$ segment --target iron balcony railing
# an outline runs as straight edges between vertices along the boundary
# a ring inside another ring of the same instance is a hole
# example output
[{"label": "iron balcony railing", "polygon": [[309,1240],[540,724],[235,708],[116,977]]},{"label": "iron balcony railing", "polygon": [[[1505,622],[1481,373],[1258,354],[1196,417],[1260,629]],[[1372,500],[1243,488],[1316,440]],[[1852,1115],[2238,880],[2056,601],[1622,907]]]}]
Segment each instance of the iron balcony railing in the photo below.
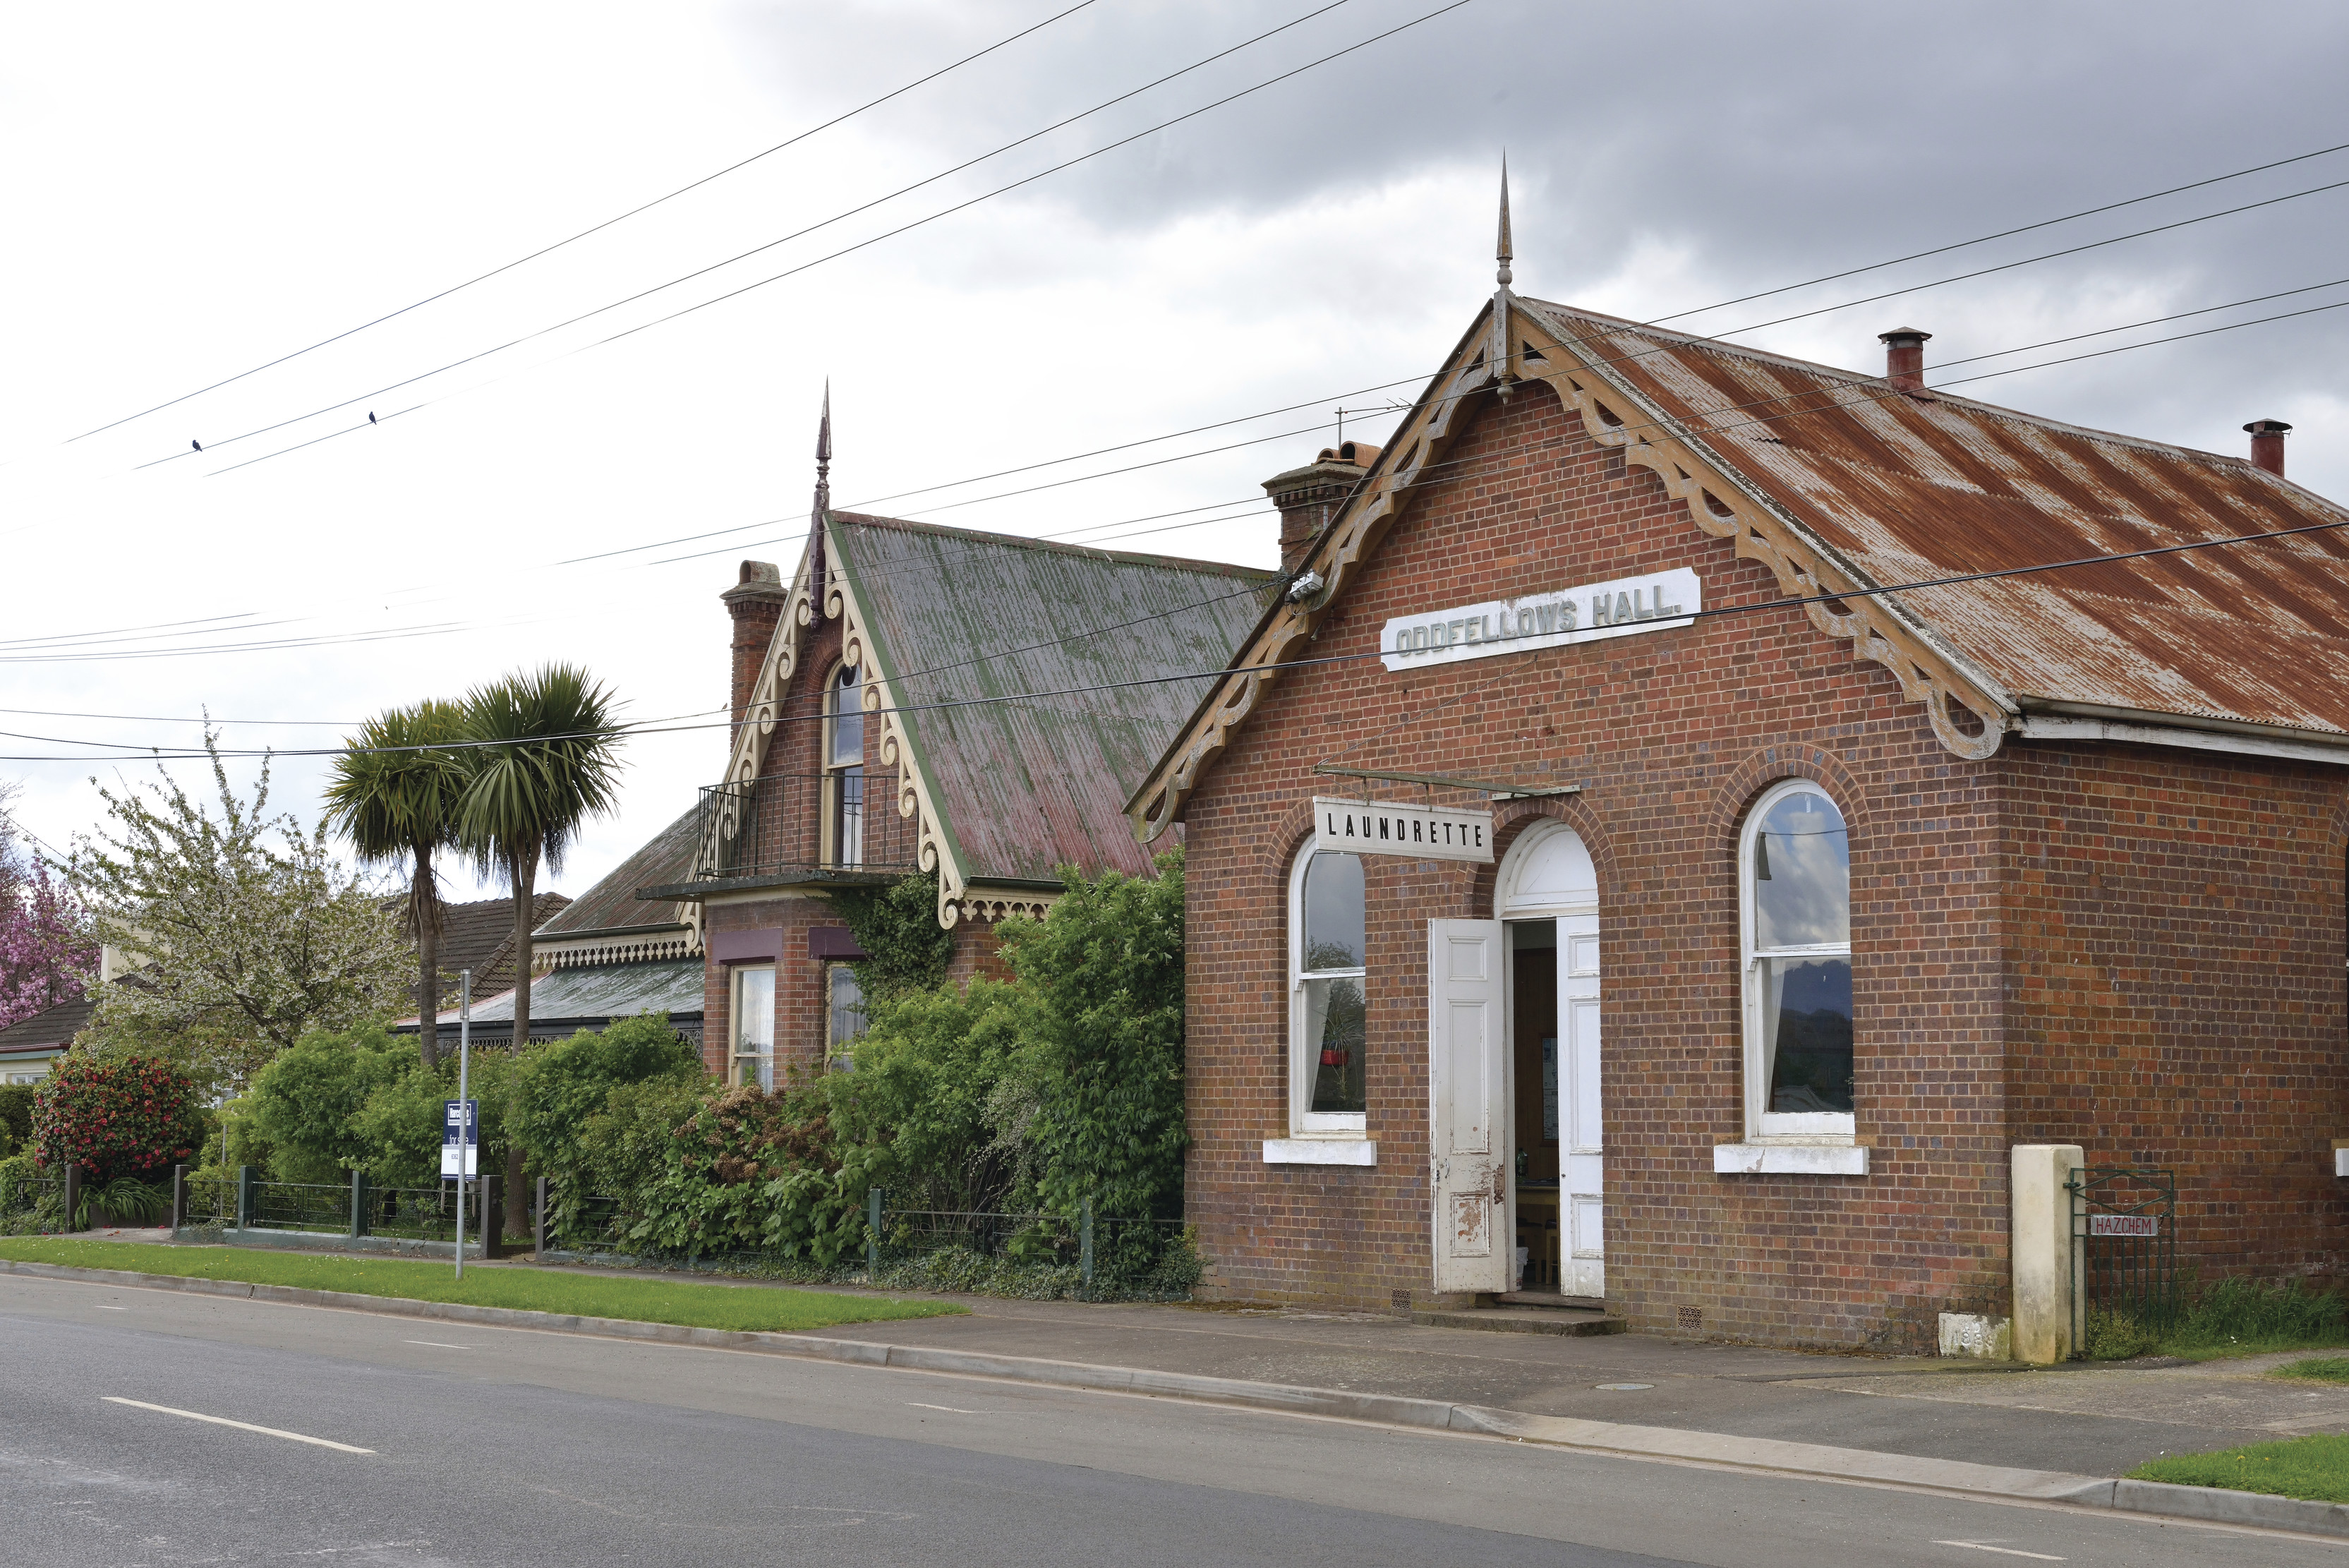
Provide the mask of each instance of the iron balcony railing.
[{"label": "iron balcony railing", "polygon": [[806,873],[870,873],[896,877],[916,870],[916,824],[897,813],[898,774],[849,768],[827,774],[768,775],[748,782],[704,788],[701,792],[700,855],[695,875],[701,879],[761,877]]}]

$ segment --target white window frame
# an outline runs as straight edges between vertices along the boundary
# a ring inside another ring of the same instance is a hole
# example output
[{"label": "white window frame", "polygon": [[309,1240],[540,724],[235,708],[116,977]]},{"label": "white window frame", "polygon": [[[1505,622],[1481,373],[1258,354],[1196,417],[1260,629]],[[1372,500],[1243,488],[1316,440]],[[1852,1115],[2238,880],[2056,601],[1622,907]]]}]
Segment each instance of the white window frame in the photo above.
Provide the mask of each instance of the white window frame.
[{"label": "white window frame", "polygon": [[858,852],[854,866],[864,864],[864,814],[871,809],[871,780],[865,768],[862,732],[858,757],[852,763],[834,760],[836,727],[843,713],[841,676],[854,669],[857,673],[856,703],[861,732],[864,717],[862,666],[850,666],[843,659],[835,660],[826,676],[823,698],[820,851],[824,867],[843,867],[841,824],[845,774],[854,769],[864,784],[864,795],[861,801]]},{"label": "white window frame", "polygon": [[1763,821],[1779,801],[1796,794],[1816,794],[1832,803],[1848,828],[1849,815],[1831,790],[1808,779],[1796,777],[1775,784],[1750,805],[1741,826],[1737,864],[1739,897],[1745,1134],[1748,1144],[1852,1145],[1857,1138],[1856,1112],[1776,1113],[1766,1110],[1769,1083],[1764,1062],[1765,987],[1761,981],[1763,961],[1770,958],[1852,957],[1851,942],[1756,948],[1754,846]]},{"label": "white window frame", "polygon": [[[728,977],[729,1004],[728,1015],[729,1082],[736,1086],[760,1080],[754,1067],[746,1076],[746,1064],[764,1060],[770,1064],[768,1077],[771,1080],[774,1054],[775,999],[780,978],[777,964],[771,962],[730,965]],[[770,976],[768,1049],[765,1053],[744,1052],[742,1035],[744,976],[759,972]]]},{"label": "white window frame", "polygon": [[[1316,1113],[1310,1110],[1314,1079],[1319,1064],[1318,1044],[1302,1040],[1306,1025],[1305,981],[1355,976],[1362,979],[1366,1002],[1368,997],[1367,969],[1305,971],[1302,968],[1304,943],[1304,889],[1307,874],[1315,851],[1311,839],[1296,854],[1289,877],[1288,902],[1288,935],[1289,1103],[1289,1128],[1292,1138],[1362,1140],[1367,1137],[1367,1114],[1363,1113]],[[1367,946],[1368,919],[1365,908],[1365,938]]]}]

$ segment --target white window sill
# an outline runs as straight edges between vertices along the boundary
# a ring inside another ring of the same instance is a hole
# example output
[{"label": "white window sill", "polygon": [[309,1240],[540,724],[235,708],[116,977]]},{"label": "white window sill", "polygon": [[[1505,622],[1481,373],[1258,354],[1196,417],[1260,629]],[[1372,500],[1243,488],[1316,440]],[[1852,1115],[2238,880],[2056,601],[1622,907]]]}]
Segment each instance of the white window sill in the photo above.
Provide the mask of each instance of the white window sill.
[{"label": "white window sill", "polygon": [[2333,1174],[2339,1178],[2349,1178],[2349,1140],[2333,1140]]},{"label": "white window sill", "polygon": [[1841,1176],[1866,1176],[1869,1169],[1869,1148],[1861,1145],[1721,1144],[1713,1147],[1713,1165],[1716,1175],[1779,1174]]},{"label": "white window sill", "polygon": [[1376,1142],[1361,1137],[1265,1139],[1263,1146],[1263,1161],[1268,1164],[1282,1164],[1367,1167],[1376,1166]]}]

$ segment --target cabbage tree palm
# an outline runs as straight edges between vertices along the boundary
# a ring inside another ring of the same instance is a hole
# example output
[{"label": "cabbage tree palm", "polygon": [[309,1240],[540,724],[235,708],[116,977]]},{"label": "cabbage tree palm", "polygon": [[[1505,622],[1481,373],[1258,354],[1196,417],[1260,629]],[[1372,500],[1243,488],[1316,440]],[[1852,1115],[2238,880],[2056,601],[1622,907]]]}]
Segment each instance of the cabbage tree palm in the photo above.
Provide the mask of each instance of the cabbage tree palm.
[{"label": "cabbage tree palm", "polygon": [[405,924],[419,954],[418,1005],[421,1054],[427,1065],[438,1065],[436,1017],[442,1001],[437,964],[444,918],[433,863],[435,851],[456,846],[459,810],[469,778],[469,753],[450,747],[465,738],[466,713],[457,703],[435,700],[387,711],[366,722],[330,767],[324,825],[349,841],[362,864],[410,863]]},{"label": "cabbage tree palm", "polygon": [[589,817],[609,814],[616,805],[619,761],[613,716],[616,702],[607,689],[574,665],[551,662],[533,672],[520,672],[475,689],[465,698],[466,738],[472,742],[471,778],[459,811],[458,842],[483,874],[496,873],[508,884],[513,897],[516,977],[512,1038],[517,1051],[529,1040],[534,885],[540,864],[557,874]]}]

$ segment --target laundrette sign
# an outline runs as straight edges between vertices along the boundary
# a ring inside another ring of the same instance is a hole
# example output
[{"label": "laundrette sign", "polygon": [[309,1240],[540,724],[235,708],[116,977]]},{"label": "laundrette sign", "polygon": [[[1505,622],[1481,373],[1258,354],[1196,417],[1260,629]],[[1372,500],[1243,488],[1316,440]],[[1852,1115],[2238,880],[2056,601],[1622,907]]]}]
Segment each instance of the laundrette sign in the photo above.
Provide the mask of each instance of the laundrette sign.
[{"label": "laundrette sign", "polygon": [[1662,573],[1390,619],[1381,632],[1382,662],[1390,671],[1637,634],[1691,624],[1692,613],[1702,608],[1700,579],[1692,568],[1677,568]]},{"label": "laundrette sign", "polygon": [[1419,858],[1492,863],[1493,815],[1488,812],[1430,805],[1316,797],[1316,850],[1359,854],[1387,854]]}]

